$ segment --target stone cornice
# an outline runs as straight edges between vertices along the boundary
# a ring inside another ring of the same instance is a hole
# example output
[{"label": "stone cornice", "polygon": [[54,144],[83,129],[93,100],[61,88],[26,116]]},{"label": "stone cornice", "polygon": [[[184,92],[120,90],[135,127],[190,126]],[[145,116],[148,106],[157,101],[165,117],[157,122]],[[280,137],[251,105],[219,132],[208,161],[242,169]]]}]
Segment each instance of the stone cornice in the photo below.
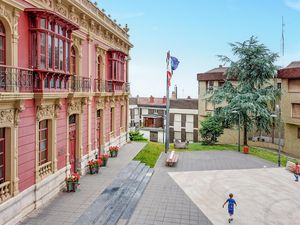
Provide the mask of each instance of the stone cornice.
[{"label": "stone cornice", "polygon": [[2,2],[3,2],[19,10],[19,11],[23,11],[26,7],[19,2],[17,1],[6,0],[2,0]]}]

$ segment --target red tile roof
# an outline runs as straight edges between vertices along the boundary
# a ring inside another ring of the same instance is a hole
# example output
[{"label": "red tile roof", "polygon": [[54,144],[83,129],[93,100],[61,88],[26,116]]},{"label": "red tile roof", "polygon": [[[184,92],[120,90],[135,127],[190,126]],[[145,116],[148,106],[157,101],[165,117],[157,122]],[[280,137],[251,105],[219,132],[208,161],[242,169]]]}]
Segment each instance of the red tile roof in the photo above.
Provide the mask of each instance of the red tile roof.
[{"label": "red tile roof", "polygon": [[221,80],[225,80],[225,73],[228,68],[229,67],[224,67],[220,66],[217,68],[215,68],[204,73],[198,73],[197,76],[197,80],[200,81],[208,81],[212,80],[216,81]]},{"label": "red tile roof", "polygon": [[284,79],[291,79],[300,78],[300,61],[295,61],[293,62],[292,62],[286,67],[277,71],[278,77]]}]

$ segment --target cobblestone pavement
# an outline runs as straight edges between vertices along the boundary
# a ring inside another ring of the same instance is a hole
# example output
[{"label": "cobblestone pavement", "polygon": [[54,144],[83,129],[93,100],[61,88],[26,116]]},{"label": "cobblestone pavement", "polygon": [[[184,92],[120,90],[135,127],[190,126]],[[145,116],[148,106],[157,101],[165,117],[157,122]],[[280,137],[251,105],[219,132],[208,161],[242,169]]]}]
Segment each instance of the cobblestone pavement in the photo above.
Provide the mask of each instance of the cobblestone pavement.
[{"label": "cobblestone pavement", "polygon": [[201,151],[193,152],[184,152],[180,153],[179,160],[176,167],[171,168],[165,166],[165,161],[166,155],[163,153],[160,158],[155,167],[155,171],[153,176],[137,206],[133,215],[129,223],[131,225],[159,225],[196,224],[213,224],[209,220],[189,198],[168,174],[168,172],[191,171],[217,170],[240,169],[261,168],[265,166],[268,167],[274,167],[275,165],[264,160],[254,157],[231,151]]},{"label": "cobblestone pavement", "polygon": [[98,175],[87,175],[82,177],[80,183],[81,183],[76,193],[67,193],[61,192],[49,203],[44,207],[34,211],[27,216],[20,224],[37,225],[62,225],[73,224],[90,205],[103,190],[113,181],[116,176],[134,157],[145,145],[145,143],[130,143],[123,146],[120,150],[117,158],[110,158],[106,168],[101,168]]}]

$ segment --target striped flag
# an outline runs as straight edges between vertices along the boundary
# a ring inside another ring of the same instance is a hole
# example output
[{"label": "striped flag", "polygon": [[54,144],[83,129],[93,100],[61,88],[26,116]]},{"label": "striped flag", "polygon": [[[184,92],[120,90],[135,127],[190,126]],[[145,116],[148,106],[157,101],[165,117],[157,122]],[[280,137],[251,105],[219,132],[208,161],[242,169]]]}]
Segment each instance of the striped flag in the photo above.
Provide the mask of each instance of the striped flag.
[{"label": "striped flag", "polygon": [[[171,80],[173,73],[173,71],[176,70],[179,64],[179,60],[177,58],[170,55],[170,50],[169,52],[168,50],[166,59],[167,65],[167,78],[169,88],[171,84]],[[171,67],[170,64],[170,60],[171,62]]]}]

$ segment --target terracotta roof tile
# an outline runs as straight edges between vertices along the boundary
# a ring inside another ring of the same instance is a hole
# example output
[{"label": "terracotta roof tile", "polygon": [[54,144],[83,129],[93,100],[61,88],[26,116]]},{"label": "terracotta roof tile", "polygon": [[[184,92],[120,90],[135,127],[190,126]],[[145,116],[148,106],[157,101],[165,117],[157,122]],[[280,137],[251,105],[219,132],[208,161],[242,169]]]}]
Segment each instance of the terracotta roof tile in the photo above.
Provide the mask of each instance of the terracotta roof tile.
[{"label": "terracotta roof tile", "polygon": [[300,61],[296,61],[292,62],[286,67],[277,71],[278,77],[280,78],[287,79],[291,79],[300,78]]}]

